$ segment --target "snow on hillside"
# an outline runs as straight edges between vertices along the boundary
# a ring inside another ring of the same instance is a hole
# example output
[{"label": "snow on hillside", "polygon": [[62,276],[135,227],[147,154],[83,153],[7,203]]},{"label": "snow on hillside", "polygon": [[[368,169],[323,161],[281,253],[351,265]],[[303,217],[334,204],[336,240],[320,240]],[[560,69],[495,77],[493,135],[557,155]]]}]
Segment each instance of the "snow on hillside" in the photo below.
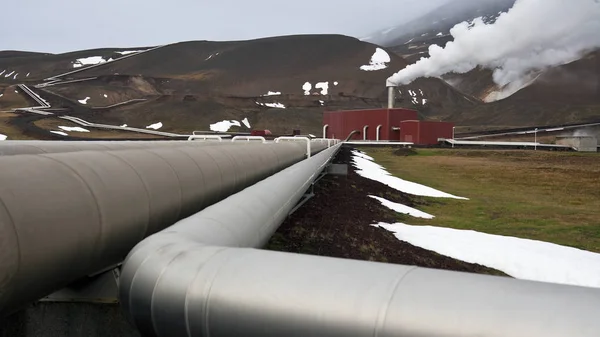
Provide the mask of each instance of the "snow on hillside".
[{"label": "snow on hillside", "polygon": [[82,58],[78,59],[73,62],[73,68],[79,68],[85,66],[91,65],[95,65],[112,61],[114,60],[111,58],[107,60],[106,60],[101,56],[91,56],[93,57]]},{"label": "snow on hillside", "polygon": [[268,91],[267,94],[260,95],[263,96],[274,96],[281,95],[281,92]]},{"label": "snow on hillside", "polygon": [[233,120],[223,120],[225,121],[218,122],[210,125],[210,129],[211,131],[220,132],[225,132],[229,131],[230,128],[234,126],[241,127],[241,125],[239,121]]},{"label": "snow on hillside", "polygon": [[157,130],[163,127],[163,126],[162,122],[157,122],[159,123],[155,123],[150,125],[145,128],[149,129],[152,129]]},{"label": "snow on hillside", "polygon": [[242,121],[242,122],[246,127],[250,129],[251,127],[250,123],[248,119],[249,118],[244,118]]},{"label": "snow on hillside", "polygon": [[128,50],[126,51],[118,51],[116,52],[122,55],[127,55],[135,53],[138,53],[146,50]]},{"label": "snow on hillside", "polygon": [[386,64],[392,61],[388,53],[384,50],[380,48],[376,48],[375,52],[371,58],[369,65],[364,65],[360,67],[361,70],[366,71],[375,71],[385,69],[389,66]]},{"label": "snow on hillside", "polygon": [[273,108],[285,109],[286,107],[284,104],[276,102],[272,103],[265,103],[255,102],[256,104],[260,106],[264,106],[268,107]]},{"label": "snow on hillside", "polygon": [[7,136],[2,134],[0,134],[0,141],[8,139],[7,138]]},{"label": "snow on hillside", "polygon": [[75,132],[90,132],[90,131],[81,127],[73,127],[59,126],[60,129],[64,131]]}]

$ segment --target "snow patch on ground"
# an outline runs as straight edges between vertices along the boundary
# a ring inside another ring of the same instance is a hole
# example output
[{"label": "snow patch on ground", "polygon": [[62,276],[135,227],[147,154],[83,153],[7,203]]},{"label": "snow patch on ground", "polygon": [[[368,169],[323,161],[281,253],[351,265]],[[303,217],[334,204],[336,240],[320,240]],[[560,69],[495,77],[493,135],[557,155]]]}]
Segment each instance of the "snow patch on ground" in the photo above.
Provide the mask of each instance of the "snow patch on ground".
[{"label": "snow patch on ground", "polygon": [[14,90],[16,91],[14,92],[18,94],[19,93],[18,90]]},{"label": "snow patch on ground", "polygon": [[384,206],[390,209],[399,213],[406,214],[414,217],[428,219],[433,219],[434,216],[416,209],[408,206],[390,201],[384,198],[379,197],[371,195],[368,196],[380,202]]},{"label": "snow patch on ground", "polygon": [[7,78],[11,76],[16,72],[14,71],[11,72],[5,75],[5,78]]},{"label": "snow patch on ground", "polygon": [[316,136],[312,134],[309,134],[309,137],[314,138],[316,138]]},{"label": "snow patch on ground", "polygon": [[243,125],[250,129],[251,127],[250,123],[249,122],[248,118],[244,118],[241,122],[243,123],[241,124],[245,124]]},{"label": "snow patch on ground", "polygon": [[117,51],[116,53],[123,55],[127,55],[135,53],[138,53],[143,51],[145,50],[128,50],[126,51]]},{"label": "snow patch on ground", "polygon": [[[89,65],[95,65],[107,62],[102,56],[93,56],[91,57],[84,58],[78,59],[76,59],[73,64],[73,68],[78,68]],[[107,60],[112,62],[112,59]]]},{"label": "snow patch on ground", "polygon": [[145,128],[149,129],[152,129],[157,130],[163,127],[163,126],[162,122],[157,122],[159,123],[155,123],[150,125]]},{"label": "snow patch on ground", "polygon": [[126,124],[124,124],[119,127],[128,127],[128,125]]},{"label": "snow patch on ground", "polygon": [[427,102],[427,99],[422,99],[422,103],[424,106]]},{"label": "snow patch on ground", "polygon": [[30,73],[27,73],[26,77],[29,77],[30,75]]},{"label": "snow patch on ground", "polygon": [[333,82],[334,86],[336,86],[340,83],[336,81],[335,81]]},{"label": "snow patch on ground", "polygon": [[64,131],[79,132],[90,132],[90,131],[81,127],[73,127],[59,126],[60,129]]},{"label": "snow patch on ground", "polygon": [[2,134],[0,134],[0,141],[6,140],[7,138],[7,136]]},{"label": "snow patch on ground", "polygon": [[260,95],[264,97],[265,96],[272,96],[281,95],[281,92],[277,92],[270,91],[269,90],[267,94]]},{"label": "snow patch on ground", "polygon": [[90,98],[91,97],[86,97],[85,99],[79,100],[77,101],[82,104],[87,104],[87,103]]},{"label": "snow patch on ground", "polygon": [[376,225],[394,233],[398,239],[426,249],[434,251],[440,254],[467,262],[479,264],[502,271],[509,275],[519,279],[600,288],[600,254],[546,242],[483,233],[474,231],[426,226],[412,226],[400,223],[394,224],[380,223]]},{"label": "snow patch on ground", "polygon": [[384,50],[380,48],[377,48],[370,61],[370,64],[361,66],[360,69],[364,71],[375,71],[384,69],[388,67],[387,63],[391,62],[391,59],[388,53]]},{"label": "snow patch on ground", "polygon": [[310,91],[312,88],[312,84],[309,82],[307,82],[303,84],[302,88],[304,91],[304,95],[310,95]]},{"label": "snow patch on ground", "polygon": [[52,133],[64,136],[68,136],[68,134],[64,132],[60,131],[49,131]]},{"label": "snow patch on ground", "polygon": [[329,86],[329,82],[320,82],[315,85],[316,90],[317,89],[321,89],[321,95],[328,95]]},{"label": "snow patch on ground", "polygon": [[0,72],[0,75],[3,75],[6,71],[7,70],[2,70],[4,71]]},{"label": "snow patch on ground", "polygon": [[108,98],[108,95],[106,94],[102,95],[106,98]]},{"label": "snow patch on ground", "polygon": [[440,33],[436,34],[436,36],[443,36],[443,33],[442,32],[438,32]]},{"label": "snow patch on ground", "polygon": [[236,126],[240,127],[241,125],[239,121],[231,120],[225,120],[220,122],[218,122],[210,125],[210,129],[211,131],[220,132],[227,132],[232,126]]},{"label": "snow patch on ground", "polygon": [[19,73],[16,73],[13,78],[13,79],[17,79],[17,77]]},{"label": "snow patch on ground", "polygon": [[220,53],[218,52],[214,54],[212,54],[205,59],[205,61],[207,61],[214,57],[219,55]]},{"label": "snow patch on ground", "polygon": [[0,94],[0,98],[1,97],[5,94]]},{"label": "snow patch on ground", "polygon": [[273,108],[285,109],[286,108],[284,104],[276,102],[274,103],[265,103],[255,102],[256,104],[260,106],[264,106],[268,107]]},{"label": "snow patch on ground", "polygon": [[356,173],[365,178],[377,181],[397,190],[406,193],[419,196],[442,198],[450,198],[468,200],[467,198],[459,197],[419,184],[404,180],[393,176],[382,166],[374,162],[372,158],[368,159],[360,155],[358,151],[354,150],[352,152],[353,156],[352,161],[357,168]]},{"label": "snow patch on ground", "polygon": [[323,105],[324,107],[325,102],[323,100],[319,100],[319,101],[322,107]]}]

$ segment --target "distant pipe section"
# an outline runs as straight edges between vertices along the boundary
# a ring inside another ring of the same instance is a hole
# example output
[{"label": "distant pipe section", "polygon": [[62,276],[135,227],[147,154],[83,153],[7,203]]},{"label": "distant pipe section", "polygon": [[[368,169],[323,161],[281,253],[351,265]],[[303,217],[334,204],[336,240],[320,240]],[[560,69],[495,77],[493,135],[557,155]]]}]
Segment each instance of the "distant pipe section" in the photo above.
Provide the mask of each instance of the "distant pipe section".
[{"label": "distant pipe section", "polygon": [[[121,262],[132,248],[144,238],[173,224],[306,158],[306,144],[292,142],[280,143],[237,143],[233,145],[199,146],[190,141],[182,146],[114,151],[92,151],[0,157],[0,318],[26,304],[59,289],[80,278]],[[327,148],[326,142],[315,142],[311,148],[315,154]]]},{"label": "distant pipe section", "polygon": [[376,131],[376,141],[380,141],[380,133],[382,126],[383,125],[378,125]]},{"label": "distant pipe section", "polygon": [[367,125],[366,124],[363,128],[363,140],[367,140],[368,137],[366,136],[368,136],[367,133],[369,126]]},{"label": "distant pipe section", "polygon": [[389,86],[387,87],[388,91],[388,109],[393,109],[395,104],[395,86]]},{"label": "distant pipe section", "polygon": [[[142,241],[131,251],[123,265],[119,286],[121,302],[125,311],[145,336],[189,336],[186,326],[194,326],[192,336],[209,336],[202,333],[206,328],[197,325],[198,315],[207,315],[199,301],[203,300],[205,293],[202,289],[203,285],[193,281],[197,278],[205,283],[204,276],[216,272],[204,268],[204,261],[223,249],[207,248],[206,244],[234,247],[263,247],[269,239],[332,159],[342,144],[337,144],[266,179],[205,209]],[[237,318],[226,315],[228,320]],[[246,337],[254,334],[241,333]],[[213,267],[218,267],[219,261]]]},{"label": "distant pipe section", "polygon": [[345,140],[346,142],[351,140],[353,136],[360,133],[360,131],[358,130],[354,130],[351,132],[350,133]]},{"label": "distant pipe section", "polygon": [[323,127],[323,138],[326,139],[327,139],[327,132],[329,125],[327,124],[326,123]]},{"label": "distant pipe section", "polygon": [[[600,330],[598,311],[600,304],[600,289],[569,286],[389,264],[248,249],[204,246],[204,234],[211,234],[219,229],[215,224],[211,230],[196,234],[189,225],[188,230],[159,234],[141,243],[129,256],[124,266],[120,287],[122,304],[144,336],[201,336],[222,337],[245,336],[277,337],[284,336],[328,336],[332,337],[397,336],[458,337],[478,336],[503,337],[597,337]],[[261,234],[243,221],[229,226],[221,241],[241,245],[251,245],[265,242],[258,238]]]}]

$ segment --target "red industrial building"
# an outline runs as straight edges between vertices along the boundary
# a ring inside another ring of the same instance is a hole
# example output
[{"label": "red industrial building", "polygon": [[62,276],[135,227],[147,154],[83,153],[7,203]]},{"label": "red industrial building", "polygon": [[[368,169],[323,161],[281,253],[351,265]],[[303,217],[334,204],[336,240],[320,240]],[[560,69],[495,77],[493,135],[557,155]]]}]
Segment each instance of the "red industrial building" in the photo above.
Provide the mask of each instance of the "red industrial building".
[{"label": "red industrial building", "polygon": [[447,122],[424,121],[414,120],[408,120],[400,122],[400,142],[411,142],[418,145],[431,145],[438,144],[438,138],[453,139],[453,132],[454,124]]},{"label": "red industrial building", "polygon": [[454,124],[445,122],[419,121],[417,111],[408,109],[396,108],[385,108],[381,109],[352,110],[338,111],[324,111],[324,128],[323,133],[325,138],[332,138],[345,139],[354,131],[360,131],[351,137],[351,140],[392,141],[410,142],[419,145],[432,145],[438,143],[438,138],[452,138]]}]

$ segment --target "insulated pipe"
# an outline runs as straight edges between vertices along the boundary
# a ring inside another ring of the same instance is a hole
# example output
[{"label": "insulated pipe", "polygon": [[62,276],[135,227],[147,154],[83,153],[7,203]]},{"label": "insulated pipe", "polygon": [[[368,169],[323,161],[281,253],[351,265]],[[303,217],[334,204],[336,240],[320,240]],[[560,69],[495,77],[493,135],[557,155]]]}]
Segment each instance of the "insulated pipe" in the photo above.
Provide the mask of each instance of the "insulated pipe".
[{"label": "insulated pipe", "polygon": [[[237,248],[202,247],[200,238],[182,233],[173,233],[156,239],[152,246],[136,248],[127,260],[121,282],[122,300],[137,326],[145,336],[200,336],[222,337],[245,336],[267,337],[292,336],[356,337],[373,336],[387,337],[398,336],[455,337],[485,336],[490,337],[597,337],[600,330],[598,311],[600,307],[600,289],[578,287],[380,263]],[[140,265],[143,269],[132,275],[129,263]],[[133,288],[123,289],[131,284]]]},{"label": "insulated pipe", "polygon": [[370,126],[366,125],[363,128],[363,140],[367,140],[368,136],[367,138],[367,132],[369,127]]},{"label": "insulated pipe", "polygon": [[387,87],[388,91],[388,109],[393,109],[395,104],[395,87],[393,86],[389,86]]},{"label": "insulated pipe", "polygon": [[[179,141],[2,141],[0,144],[0,157],[5,156],[23,154],[65,153],[68,152],[91,151],[102,151],[147,148],[155,148],[179,146],[197,146],[216,145],[215,142],[201,142]],[[230,142],[224,142],[221,144],[230,144]]]},{"label": "insulated pipe", "polygon": [[[214,250],[206,249],[204,245],[220,245],[234,247],[262,247],[285,219],[307,190],[340,148],[340,143],[312,157],[286,169],[192,216],[180,221],[174,225],[144,240],[131,251],[123,265],[119,285],[121,302],[125,310],[145,336],[186,336],[186,324],[195,324],[186,320],[187,299],[194,300],[194,295],[202,287],[195,289],[189,288],[196,276],[203,280],[204,274],[196,274],[205,259],[213,254]],[[201,311],[201,307],[195,307],[188,317],[197,320],[197,308]]]},{"label": "insulated pipe", "polygon": [[326,139],[327,139],[327,130],[329,126],[328,124],[327,124],[323,126],[323,138]]},{"label": "insulated pipe", "polygon": [[380,131],[382,127],[382,125],[378,125],[376,129],[376,141],[380,141]]},{"label": "insulated pipe", "polygon": [[[231,146],[190,146],[112,151],[87,151],[72,153],[9,156],[0,158],[0,318],[31,301],[35,300],[63,287],[77,279],[121,262],[130,250],[142,239],[305,158],[305,144],[288,142],[280,144],[235,143]],[[326,148],[326,144],[317,143],[312,149],[316,152]]]}]

